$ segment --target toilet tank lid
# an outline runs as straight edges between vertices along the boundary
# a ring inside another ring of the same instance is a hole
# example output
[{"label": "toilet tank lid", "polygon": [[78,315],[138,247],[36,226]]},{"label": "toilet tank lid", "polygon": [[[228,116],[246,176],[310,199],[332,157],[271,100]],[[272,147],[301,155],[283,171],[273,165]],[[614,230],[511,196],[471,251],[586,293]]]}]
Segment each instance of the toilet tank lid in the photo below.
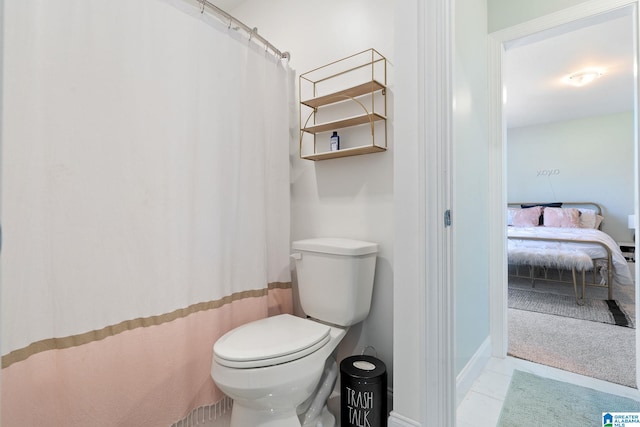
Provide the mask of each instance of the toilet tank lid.
[{"label": "toilet tank lid", "polygon": [[355,256],[376,253],[378,249],[378,244],[370,242],[341,238],[311,238],[292,242],[292,250],[315,252],[340,255],[346,255]]}]

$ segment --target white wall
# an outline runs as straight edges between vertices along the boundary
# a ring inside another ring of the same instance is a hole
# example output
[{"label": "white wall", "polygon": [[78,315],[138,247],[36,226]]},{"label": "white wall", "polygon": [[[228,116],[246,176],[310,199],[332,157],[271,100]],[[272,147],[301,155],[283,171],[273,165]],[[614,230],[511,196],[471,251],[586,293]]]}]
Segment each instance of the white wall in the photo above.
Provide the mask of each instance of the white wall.
[{"label": "white wall", "polygon": [[605,218],[602,229],[618,241],[631,241],[632,233],[627,226],[627,216],[633,212],[634,195],[633,128],[633,113],[629,112],[556,123],[509,129],[507,136],[507,185],[509,202],[532,201],[536,202],[575,201],[590,201],[599,203],[603,208]]},{"label": "white wall", "polygon": [[[378,255],[372,307],[368,318],[361,325],[353,326],[341,347],[339,357],[360,353],[366,345],[374,346],[380,359],[384,361],[389,372],[389,386],[393,384],[393,165],[393,65],[388,66],[388,80],[390,88],[387,95],[388,121],[388,152],[316,162],[299,159],[297,134],[293,139],[290,152],[291,170],[291,240],[311,237],[336,236],[372,241],[380,244],[380,251]],[[299,74],[368,48],[374,48],[393,62],[395,0],[325,0],[321,2],[302,2],[295,0],[247,0],[230,12],[249,26],[258,28],[259,33],[280,49],[291,53],[291,65]]]},{"label": "white wall", "polygon": [[453,210],[456,328],[456,373],[460,373],[489,335],[489,254],[487,248],[489,235],[488,220],[489,209],[488,202],[488,166],[489,162],[488,131],[487,46],[486,1],[457,0],[455,10],[454,111],[453,117],[454,155],[454,203]]},{"label": "white wall", "polygon": [[537,0],[533,1],[495,0],[488,0],[489,15],[488,16],[488,28],[489,32],[496,31],[502,29],[542,16],[585,2],[584,0]]},{"label": "white wall", "polygon": [[[426,197],[423,160],[425,148],[423,130],[420,125],[425,122],[424,111],[419,101],[424,95],[417,89],[422,81],[420,66],[420,51],[424,51],[420,38],[418,7],[419,0],[404,0],[397,3],[396,26],[402,29],[395,34],[397,66],[396,75],[395,135],[396,141],[403,141],[397,145],[394,155],[395,217],[395,240],[394,279],[396,284],[393,301],[394,307],[394,411],[389,425],[413,425],[410,420],[420,420],[424,405],[424,344],[426,337],[423,325],[425,315],[424,310],[425,280],[423,273],[425,266],[423,243],[426,225],[422,224]],[[406,423],[396,423],[398,416],[406,417]]]}]

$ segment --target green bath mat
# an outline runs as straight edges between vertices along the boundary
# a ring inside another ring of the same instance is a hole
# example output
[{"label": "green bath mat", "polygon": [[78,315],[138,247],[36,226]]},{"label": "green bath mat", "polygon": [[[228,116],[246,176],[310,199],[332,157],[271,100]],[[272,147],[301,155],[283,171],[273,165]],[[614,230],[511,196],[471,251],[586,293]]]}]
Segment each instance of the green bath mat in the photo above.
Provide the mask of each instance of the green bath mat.
[{"label": "green bath mat", "polygon": [[579,386],[545,378],[515,370],[510,384],[497,427],[561,426],[566,427],[585,427],[592,426],[603,427],[603,413],[627,412],[640,413],[640,402],[631,399],[610,394]]}]

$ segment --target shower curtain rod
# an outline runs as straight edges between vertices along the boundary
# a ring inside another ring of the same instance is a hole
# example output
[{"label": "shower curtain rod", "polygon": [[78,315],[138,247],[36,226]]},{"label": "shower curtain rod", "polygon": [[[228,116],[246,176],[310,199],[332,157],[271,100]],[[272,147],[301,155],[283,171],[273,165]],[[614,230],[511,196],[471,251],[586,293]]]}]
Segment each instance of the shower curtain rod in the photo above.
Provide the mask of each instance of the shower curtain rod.
[{"label": "shower curtain rod", "polygon": [[217,14],[229,21],[229,29],[234,22],[238,26],[234,29],[240,28],[249,34],[249,40],[256,39],[262,43],[266,47],[264,48],[270,50],[278,57],[282,59],[290,60],[290,52],[283,52],[278,49],[263,37],[258,34],[258,28],[251,28],[239,20],[207,0],[197,0],[202,6],[201,13],[204,13],[205,6],[207,7]]}]

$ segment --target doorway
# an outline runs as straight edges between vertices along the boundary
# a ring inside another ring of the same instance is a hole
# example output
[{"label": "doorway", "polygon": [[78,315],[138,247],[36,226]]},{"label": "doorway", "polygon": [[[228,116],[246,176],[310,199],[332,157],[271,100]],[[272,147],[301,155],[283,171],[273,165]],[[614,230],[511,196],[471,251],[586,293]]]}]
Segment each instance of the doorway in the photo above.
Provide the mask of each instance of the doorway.
[{"label": "doorway", "polygon": [[[490,199],[496,215],[492,215],[490,246],[494,255],[491,260],[491,322],[492,352],[495,357],[505,357],[508,349],[507,301],[507,270],[505,229],[506,225],[507,182],[506,169],[507,159],[506,136],[506,121],[503,108],[505,75],[503,74],[507,51],[515,46],[588,26],[617,18],[624,15],[632,16],[634,31],[634,39],[637,39],[637,27],[638,17],[635,2],[630,1],[624,4],[602,6],[599,8],[579,6],[534,20],[490,35],[489,40],[490,47],[491,111],[491,128],[490,141],[494,166],[492,170]],[[638,213],[638,148],[637,137],[634,137],[633,208],[632,212]],[[637,96],[634,96],[634,123],[637,123]],[[635,301],[636,317],[638,319],[638,292],[636,283]],[[635,78],[634,94],[637,94],[637,78]],[[638,329],[636,329],[636,351],[638,340]],[[637,42],[634,51],[637,59]],[[636,128],[633,135],[637,135]],[[636,352],[636,366],[638,357]]]}]

